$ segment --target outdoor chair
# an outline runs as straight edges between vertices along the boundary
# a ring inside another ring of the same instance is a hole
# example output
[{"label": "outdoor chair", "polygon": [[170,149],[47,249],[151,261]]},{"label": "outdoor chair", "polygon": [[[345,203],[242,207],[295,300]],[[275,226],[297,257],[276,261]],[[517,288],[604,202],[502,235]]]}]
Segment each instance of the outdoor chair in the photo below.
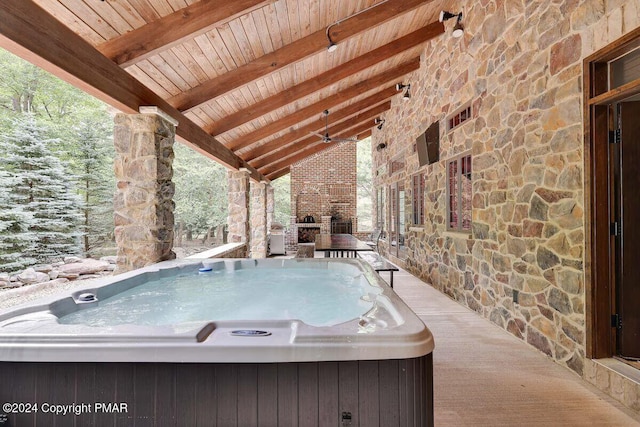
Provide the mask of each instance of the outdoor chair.
[{"label": "outdoor chair", "polygon": [[378,250],[378,242],[380,238],[382,233],[382,229],[375,229],[370,235],[365,243],[370,246],[373,250],[377,252]]}]

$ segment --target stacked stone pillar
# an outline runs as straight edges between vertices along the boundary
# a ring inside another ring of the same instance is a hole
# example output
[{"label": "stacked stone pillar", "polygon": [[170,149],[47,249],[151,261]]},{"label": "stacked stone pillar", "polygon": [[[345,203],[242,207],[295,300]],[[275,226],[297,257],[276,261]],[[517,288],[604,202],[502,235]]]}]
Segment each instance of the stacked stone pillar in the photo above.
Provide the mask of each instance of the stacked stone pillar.
[{"label": "stacked stone pillar", "polygon": [[267,186],[266,182],[257,183],[251,182],[251,194],[250,231],[251,235],[250,242],[250,254],[251,258],[266,258],[267,254]]},{"label": "stacked stone pillar", "polygon": [[266,206],[267,224],[266,223],[267,233],[270,232],[272,224],[274,220],[275,204],[275,200],[274,189],[272,185],[268,184],[266,186],[266,196],[267,198],[266,202]]},{"label": "stacked stone pillar", "polygon": [[115,118],[114,141],[116,154],[114,165],[117,186],[114,202],[115,236],[118,249],[117,266],[116,272],[124,272],[158,262],[176,258],[173,252],[174,222],[174,186],[172,179],[173,146],[175,138],[175,125],[171,119],[154,114],[117,114]]},{"label": "stacked stone pillar", "polygon": [[249,171],[243,168],[238,171],[228,171],[228,243],[238,243],[243,242],[248,244],[250,236],[249,221],[250,191],[250,186]]}]

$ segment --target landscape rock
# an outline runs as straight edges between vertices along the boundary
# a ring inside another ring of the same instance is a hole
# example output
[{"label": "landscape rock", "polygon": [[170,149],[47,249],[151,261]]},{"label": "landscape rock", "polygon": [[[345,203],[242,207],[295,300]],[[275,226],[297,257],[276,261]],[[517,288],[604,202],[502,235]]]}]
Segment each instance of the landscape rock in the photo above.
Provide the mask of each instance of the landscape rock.
[{"label": "landscape rock", "polygon": [[92,274],[106,270],[109,267],[110,263],[106,261],[97,260],[93,259],[85,259],[72,263],[68,263],[57,268],[59,272],[59,277],[67,277],[75,275]]},{"label": "landscape rock", "polygon": [[80,276],[79,274],[75,273],[59,273],[59,278],[64,278],[70,280],[75,280],[79,278]]},{"label": "landscape rock", "polygon": [[48,273],[52,271],[54,267],[50,264],[45,264],[36,266],[33,267],[36,272]]},{"label": "landscape rock", "polygon": [[44,282],[50,280],[49,275],[45,273],[35,271],[34,268],[27,268],[21,273],[17,276],[19,281],[25,284],[39,283]]}]

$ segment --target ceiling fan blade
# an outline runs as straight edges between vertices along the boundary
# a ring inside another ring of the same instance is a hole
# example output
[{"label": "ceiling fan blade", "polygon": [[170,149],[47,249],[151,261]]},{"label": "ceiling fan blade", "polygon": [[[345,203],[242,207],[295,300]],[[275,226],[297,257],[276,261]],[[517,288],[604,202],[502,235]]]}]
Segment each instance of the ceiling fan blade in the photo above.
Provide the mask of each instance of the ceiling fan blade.
[{"label": "ceiling fan blade", "polygon": [[358,142],[358,139],[354,138],[332,138],[331,140],[334,142]]}]

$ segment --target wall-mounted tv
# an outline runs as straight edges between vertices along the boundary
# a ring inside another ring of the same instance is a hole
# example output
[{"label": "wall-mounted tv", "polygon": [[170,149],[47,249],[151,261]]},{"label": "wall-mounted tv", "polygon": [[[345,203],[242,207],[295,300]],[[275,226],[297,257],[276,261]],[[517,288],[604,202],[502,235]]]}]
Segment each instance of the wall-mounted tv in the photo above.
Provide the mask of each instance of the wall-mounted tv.
[{"label": "wall-mounted tv", "polygon": [[420,134],[416,140],[416,149],[418,153],[419,164],[422,166],[434,163],[439,160],[439,122],[437,121],[429,126],[424,133]]}]

